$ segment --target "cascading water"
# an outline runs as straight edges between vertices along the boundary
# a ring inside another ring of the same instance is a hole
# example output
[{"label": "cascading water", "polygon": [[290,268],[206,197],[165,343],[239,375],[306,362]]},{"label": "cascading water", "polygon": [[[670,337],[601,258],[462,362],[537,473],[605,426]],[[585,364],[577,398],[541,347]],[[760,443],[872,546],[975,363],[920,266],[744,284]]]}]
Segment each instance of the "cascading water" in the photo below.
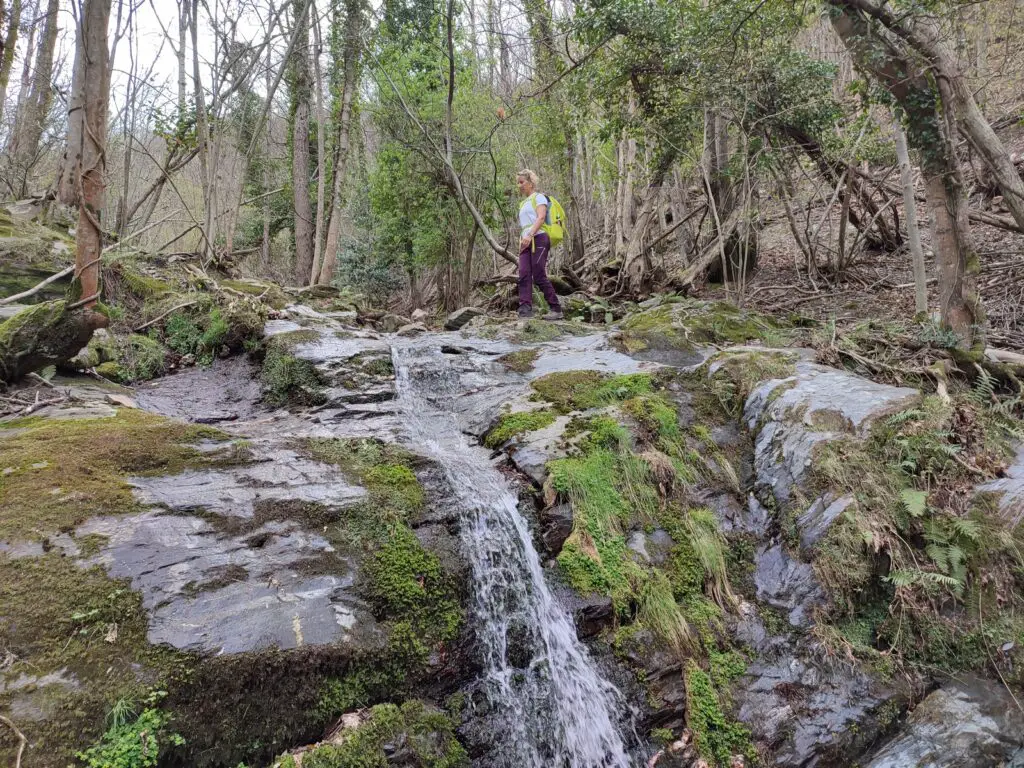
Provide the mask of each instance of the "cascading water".
[{"label": "cascading water", "polygon": [[[584,647],[579,643],[572,620],[555,599],[547,585],[525,521],[518,510],[516,498],[483,449],[470,445],[460,430],[451,406],[455,392],[442,374],[444,364],[435,351],[392,348],[398,400],[409,437],[443,469],[457,499],[462,520],[462,545],[472,568],[474,581],[474,618],[484,659],[481,686],[494,717],[493,751],[500,765],[512,768],[627,768],[632,764],[614,715],[626,706],[618,689],[601,677]],[[424,359],[414,372],[412,354],[436,355],[437,366]]]}]

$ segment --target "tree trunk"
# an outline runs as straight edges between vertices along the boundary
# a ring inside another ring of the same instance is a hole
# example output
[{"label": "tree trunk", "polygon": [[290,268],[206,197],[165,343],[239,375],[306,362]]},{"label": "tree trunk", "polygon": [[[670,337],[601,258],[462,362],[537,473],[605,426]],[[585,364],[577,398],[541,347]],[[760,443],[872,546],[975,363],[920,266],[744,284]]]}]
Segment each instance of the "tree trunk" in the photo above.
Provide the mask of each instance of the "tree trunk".
[{"label": "tree trunk", "polygon": [[210,138],[204,92],[201,77],[198,43],[198,17],[199,7],[198,0],[192,0],[190,8],[190,30],[193,49],[192,57],[194,97],[196,113],[196,128],[198,152],[200,163],[201,185],[203,193],[203,226],[201,232],[202,238],[200,252],[204,257],[215,257],[216,234],[215,230],[216,220],[213,210],[213,197],[214,193],[210,165]]},{"label": "tree trunk", "polygon": [[323,231],[326,184],[325,134],[326,126],[325,111],[323,105],[323,86],[320,59],[322,51],[322,37],[315,2],[311,7],[315,45],[313,49],[313,85],[316,95],[317,156],[316,160],[317,174],[317,190],[316,211],[314,227],[314,251],[311,271],[308,284],[313,285],[317,283],[320,272],[323,243]]},{"label": "tree trunk", "polygon": [[933,247],[937,254],[941,322],[958,334],[968,346],[983,345],[985,316],[975,286],[978,261],[970,234],[961,172],[955,152],[949,124],[952,94],[939,77],[939,94],[935,93],[928,79],[912,65],[910,56],[900,51],[892,40],[872,28],[866,17],[857,10],[860,1],[829,0],[839,12],[832,15],[833,26],[858,65],[881,83],[900,105],[906,115],[909,143],[919,151],[927,205],[930,213]]},{"label": "tree trunk", "polygon": [[927,302],[927,282],[925,262],[917,219],[916,200],[913,177],[905,133],[898,121],[894,120],[894,132],[896,151],[899,164],[902,188],[909,245],[913,266],[915,289],[915,310],[919,315],[926,316],[928,307]]},{"label": "tree trunk", "polygon": [[293,0],[292,4],[295,14],[294,22],[297,26],[297,39],[289,64],[291,70],[292,132],[292,177],[295,249],[295,277],[297,285],[306,285],[313,267],[313,215],[309,188],[310,170],[309,126],[311,90],[309,67],[309,40],[308,17],[304,3],[299,0]]},{"label": "tree trunk", "polygon": [[1024,227],[1024,184],[1002,143],[980,109],[952,51],[943,42],[937,21],[930,17],[911,14],[895,16],[884,6],[877,5],[871,0],[829,0],[834,7],[849,9],[845,13],[860,11],[878,22],[928,60],[933,68],[940,89],[946,89],[948,98],[945,105],[955,117],[960,131],[985,160],[1003,193],[1004,200],[1018,226]]},{"label": "tree trunk", "polygon": [[461,284],[460,288],[461,300],[462,304],[468,304],[471,298],[472,286],[472,278],[473,258],[476,239],[479,227],[474,223],[467,246],[463,266]]},{"label": "tree trunk", "polygon": [[353,111],[352,107],[359,76],[361,43],[360,36],[363,14],[361,0],[346,0],[346,11],[343,62],[343,83],[339,109],[334,117],[337,125],[338,137],[334,160],[334,171],[332,203],[322,267],[317,282],[321,284],[329,284],[336,268],[342,218],[344,211],[344,186],[350,152],[350,131]]},{"label": "tree trunk", "polygon": [[1,120],[5,110],[7,91],[13,66],[21,20],[22,4],[21,0],[13,0],[9,12],[6,32],[3,43],[3,50],[0,56],[0,118]]},{"label": "tree trunk", "polygon": [[79,218],[76,236],[76,260],[75,279],[80,287],[80,303],[87,308],[94,307],[99,297],[99,263],[102,252],[102,232],[100,218],[105,205],[105,148],[107,132],[107,115],[110,84],[107,37],[111,0],[79,0],[79,22],[77,34],[72,99],[69,105],[69,143],[76,140],[72,151],[77,160],[73,175],[79,192]]},{"label": "tree trunk", "polygon": [[48,0],[45,23],[40,46],[37,53],[30,91],[16,117],[16,125],[8,152],[13,158],[18,177],[18,186],[14,193],[18,197],[25,197],[28,192],[28,179],[31,169],[35,164],[39,150],[39,144],[52,102],[53,90],[51,84],[53,73],[53,66],[58,30],[59,0]]}]

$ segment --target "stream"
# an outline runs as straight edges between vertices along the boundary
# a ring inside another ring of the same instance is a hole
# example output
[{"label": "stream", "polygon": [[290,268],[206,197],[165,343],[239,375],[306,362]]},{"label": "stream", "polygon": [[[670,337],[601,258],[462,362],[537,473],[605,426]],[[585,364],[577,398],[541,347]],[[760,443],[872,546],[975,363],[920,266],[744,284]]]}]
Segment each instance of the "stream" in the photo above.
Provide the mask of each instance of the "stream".
[{"label": "stream", "polygon": [[625,768],[631,764],[624,738],[616,725],[616,713],[626,708],[623,698],[614,685],[603,679],[577,636],[573,621],[549,589],[527,525],[517,506],[517,499],[482,447],[469,445],[451,408],[456,393],[440,372],[445,364],[437,349],[394,346],[392,350],[398,402],[410,442],[439,464],[456,496],[462,521],[461,541],[473,575],[473,612],[484,669],[481,683],[490,709],[497,713],[494,751],[503,766],[587,768]]}]

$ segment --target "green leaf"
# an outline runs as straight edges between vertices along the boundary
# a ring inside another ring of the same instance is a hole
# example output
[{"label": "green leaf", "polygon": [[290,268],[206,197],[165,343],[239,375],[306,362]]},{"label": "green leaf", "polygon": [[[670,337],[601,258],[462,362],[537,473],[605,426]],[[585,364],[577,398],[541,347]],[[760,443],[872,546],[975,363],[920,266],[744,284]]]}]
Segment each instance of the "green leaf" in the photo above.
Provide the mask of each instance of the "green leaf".
[{"label": "green leaf", "polygon": [[911,516],[916,518],[922,516],[926,510],[927,506],[927,492],[907,488],[901,491],[901,499],[908,512]]}]

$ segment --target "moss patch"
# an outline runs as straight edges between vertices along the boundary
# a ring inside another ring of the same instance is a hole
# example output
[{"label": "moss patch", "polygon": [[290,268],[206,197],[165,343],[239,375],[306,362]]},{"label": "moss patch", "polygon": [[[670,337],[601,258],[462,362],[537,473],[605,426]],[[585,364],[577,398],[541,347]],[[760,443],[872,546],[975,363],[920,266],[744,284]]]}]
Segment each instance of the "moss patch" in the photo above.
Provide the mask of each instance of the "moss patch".
[{"label": "moss patch", "polygon": [[213,428],[181,423],[133,409],[120,409],[114,417],[93,419],[47,420],[21,425],[22,431],[0,439],[0,495],[3,499],[4,513],[0,518],[0,539],[40,539],[57,532],[71,530],[90,516],[127,513],[139,509],[124,475],[157,474],[174,474],[190,467],[207,466],[223,461],[225,456],[199,452],[186,444],[203,439],[227,440],[227,436]]},{"label": "moss patch", "polygon": [[508,413],[502,415],[495,426],[487,435],[484,440],[484,445],[490,448],[497,448],[513,438],[531,431],[542,429],[553,423],[556,418],[556,413],[550,409],[537,410]]},{"label": "moss patch", "polygon": [[344,675],[330,678],[321,688],[318,710],[324,718],[406,692],[425,670],[431,654],[457,638],[464,614],[453,575],[446,572],[437,556],[427,551],[409,526],[409,520],[425,506],[424,493],[412,468],[416,457],[396,445],[370,439],[311,439],[305,444],[312,457],[338,465],[347,475],[367,488],[371,500],[346,511],[346,519],[327,526],[326,535],[344,546],[357,546],[364,551],[360,590],[377,616],[387,626],[389,637],[387,651],[351,666]]},{"label": "moss patch", "polygon": [[653,377],[648,374],[631,374],[612,376],[595,371],[588,370],[551,373],[530,383],[535,392],[535,399],[545,400],[553,404],[557,410],[567,413],[571,411],[599,407],[622,401],[651,391],[654,385]]},{"label": "moss patch", "polygon": [[497,362],[501,363],[506,369],[520,373],[527,373],[534,369],[534,364],[539,354],[538,349],[522,349],[504,355],[497,358]]},{"label": "moss patch", "polygon": [[[389,758],[395,744],[401,744],[415,764],[427,768],[462,768],[470,765],[469,756],[456,738],[452,721],[445,713],[420,701],[412,700],[400,705],[384,704],[373,707],[369,714],[369,719],[357,728],[343,732],[340,744],[321,746],[303,754],[303,768],[385,768],[392,764]],[[293,758],[285,757],[278,765],[282,768],[294,768],[297,764]]]},{"label": "moss patch", "polygon": [[[37,764],[57,768],[69,765],[74,752],[99,737],[104,729],[104,717],[119,698],[140,699],[148,687],[165,676],[191,667],[190,657],[170,649],[149,645],[146,639],[147,619],[139,594],[131,590],[126,583],[109,579],[101,567],[82,569],[72,560],[53,553],[41,557],[12,560],[0,558],[0,645],[18,658],[8,673],[40,676],[63,669],[78,681],[77,687],[49,686],[34,695],[43,697],[48,718],[44,721],[25,720],[18,723],[32,744]],[[6,741],[0,742],[0,759],[13,764],[13,750]],[[0,707],[18,697],[17,691],[0,694]]]},{"label": "moss patch", "polygon": [[302,343],[314,341],[320,336],[313,330],[298,330],[271,337],[267,342],[261,374],[265,400],[268,404],[279,407],[288,405],[313,406],[326,402],[325,388],[326,382],[311,362],[295,357],[293,353],[296,346]]},{"label": "moss patch", "polygon": [[692,660],[686,664],[687,720],[693,732],[698,749],[703,757],[719,766],[728,766],[733,755],[741,755],[753,760],[756,754],[750,739],[750,733],[746,728],[729,719],[723,712],[716,688],[709,675]]},{"label": "moss patch", "polygon": [[779,323],[772,318],[741,309],[726,302],[705,303],[686,298],[636,313],[625,319],[622,324],[623,335],[622,344],[630,353],[649,349],[668,349],[691,350],[700,344],[736,344],[768,338],[784,343]]}]

